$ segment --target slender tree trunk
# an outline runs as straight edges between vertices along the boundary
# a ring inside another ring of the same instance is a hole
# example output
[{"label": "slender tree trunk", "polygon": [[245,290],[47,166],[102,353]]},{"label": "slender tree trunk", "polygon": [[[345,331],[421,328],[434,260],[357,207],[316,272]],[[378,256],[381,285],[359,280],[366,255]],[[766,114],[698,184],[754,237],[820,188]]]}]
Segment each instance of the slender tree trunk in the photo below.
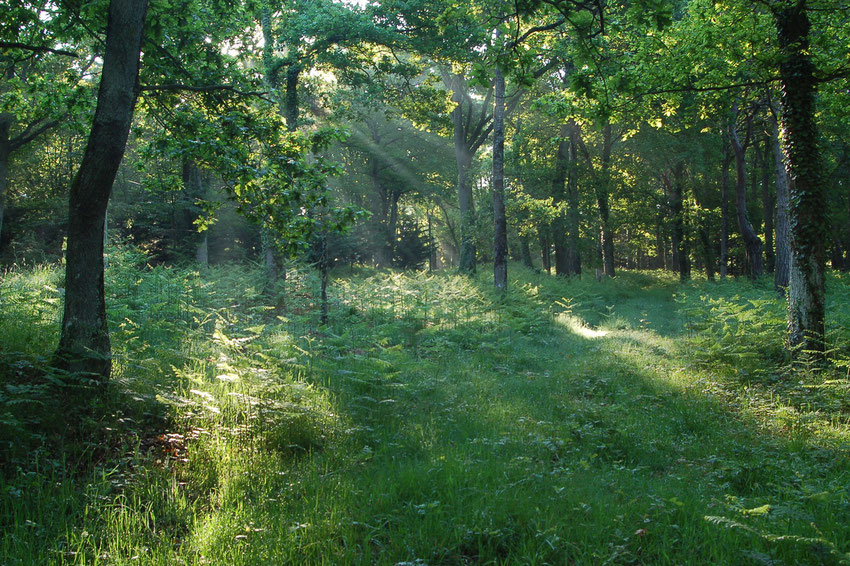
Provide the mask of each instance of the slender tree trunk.
[{"label": "slender tree trunk", "polygon": [[[566,199],[565,188],[567,183],[569,168],[569,161],[570,141],[568,136],[569,127],[566,123],[560,126],[560,138],[556,153],[554,174],[552,182],[552,191],[553,200],[556,205],[563,203]],[[553,222],[553,232],[555,261],[556,275],[568,276],[573,274],[570,263],[570,238],[569,221],[559,217]]]},{"label": "slender tree trunk", "polygon": [[270,293],[273,289],[279,278],[278,264],[274,254],[275,247],[274,242],[274,238],[269,228],[265,225],[260,228],[261,247],[261,251],[263,258],[263,263],[265,275],[265,292]]},{"label": "slender tree trunk", "polygon": [[725,279],[728,274],[729,251],[729,167],[731,163],[732,157],[728,143],[724,143],[724,156],[722,164],[721,179],[721,228],[720,251],[720,275],[721,279]]},{"label": "slender tree trunk", "polygon": [[749,275],[753,279],[763,276],[762,243],[752,226],[749,220],[747,212],[746,183],[746,167],[745,148],[740,141],[733,121],[729,127],[729,136],[735,157],[736,169],[736,203],[738,224],[745,246],[749,268]]},{"label": "slender tree trunk", "polygon": [[299,115],[298,98],[298,84],[302,67],[301,65],[297,63],[287,67],[285,89],[285,117],[288,131],[295,131],[298,126]]},{"label": "slender tree trunk", "polygon": [[494,95],[495,103],[493,119],[493,195],[494,217],[494,286],[503,296],[507,291],[508,284],[507,273],[507,255],[508,251],[504,185],[505,103],[505,82],[504,77],[500,69],[496,68],[495,75]]},{"label": "slender tree trunk", "polygon": [[611,124],[606,123],[603,129],[603,149],[602,153],[601,178],[596,191],[598,209],[600,221],[600,232],[603,268],[604,274],[610,277],[615,277],[613,232],[611,226],[610,220],[609,197],[611,180],[610,169],[610,160],[613,144]]},{"label": "slender tree trunk", "polygon": [[321,324],[325,326],[328,322],[329,307],[327,291],[329,276],[329,267],[328,240],[327,233],[322,233],[321,238],[320,266],[321,280],[320,296],[321,300]]},{"label": "slender tree trunk", "polygon": [[571,119],[568,125],[568,133],[570,140],[568,157],[569,161],[569,171],[567,183],[567,201],[568,205],[567,222],[568,256],[568,272],[575,276],[580,276],[582,271],[579,233],[580,225],[580,218],[578,184],[578,172],[577,168],[578,162],[578,145],[576,139],[578,132],[578,125]]},{"label": "slender tree trunk", "polygon": [[774,288],[783,295],[790,284],[790,236],[789,213],[789,180],[784,161],[784,156],[780,144],[778,125],[774,116],[772,120],[771,145],[774,161],[774,166],[776,182],[776,210],[775,243]]},{"label": "slender tree trunk", "polygon": [[460,249],[459,268],[461,272],[473,273],[476,269],[476,253],[474,239],[475,211],[473,202],[472,183],[470,173],[472,157],[464,144],[458,145],[456,136],[455,152],[458,171],[458,177],[457,186],[460,211]]},{"label": "slender tree trunk", "polygon": [[825,247],[828,231],[826,191],[822,176],[821,156],[818,144],[818,132],[815,120],[815,89],[814,67],[809,50],[810,24],[806,10],[806,0],[799,0],[776,10],[775,16],[781,55],[780,78],[782,87],[781,122],[785,138],[786,167],[791,181],[789,195],[791,259],[789,301],[789,341],[792,348],[821,353],[825,350]]},{"label": "slender tree trunk", "polygon": [[538,228],[539,241],[541,248],[542,268],[549,274],[551,274],[551,259],[550,252],[549,227],[541,224]]},{"label": "slender tree trunk", "polygon": [[429,266],[429,272],[432,272],[437,269],[437,247],[433,235],[433,230],[432,226],[433,222],[432,216],[430,210],[427,213],[428,232]]},{"label": "slender tree trunk", "polygon": [[200,266],[205,268],[209,266],[209,242],[208,233],[204,232],[201,240],[198,245],[196,249],[196,261]]},{"label": "slender tree trunk", "polygon": [[0,121],[0,246],[2,246],[3,223],[5,211],[5,202],[8,186],[8,167],[10,151],[8,144],[8,125],[6,125],[5,137],[3,130],[4,124]]},{"label": "slender tree trunk", "polygon": [[775,267],[774,236],[774,222],[775,198],[771,189],[769,170],[766,157],[770,150],[769,149],[770,140],[767,140],[764,151],[756,143],[754,146],[761,175],[761,191],[764,222],[765,252],[765,268],[768,273],[774,273]]},{"label": "slender tree trunk", "polygon": [[138,77],[147,0],[112,0],[109,7],[105,50],[96,110],[87,146],[78,172],[71,186],[69,204],[68,244],[66,259],[65,301],[59,345],[55,355],[55,363],[61,368],[90,375],[102,383],[108,378],[111,370],[111,350],[107,324],[104,285],[103,242],[104,218],[113,183],[124,152],[139,90]]},{"label": "slender tree trunk", "polygon": [[684,215],[684,162],[679,162],[673,169],[673,181],[671,185],[671,210],[673,217],[673,221],[672,236],[678,262],[677,266],[679,277],[682,282],[689,280],[691,276],[690,253],[685,230]]},{"label": "slender tree trunk", "polygon": [[656,237],[656,262],[655,267],[658,269],[666,269],[667,265],[666,242],[664,235],[664,224],[660,213],[658,213],[656,221],[656,229],[655,233]]},{"label": "slender tree trunk", "polygon": [[534,269],[534,266],[531,253],[530,244],[528,236],[520,236],[520,250],[522,262],[524,266],[530,269]]}]

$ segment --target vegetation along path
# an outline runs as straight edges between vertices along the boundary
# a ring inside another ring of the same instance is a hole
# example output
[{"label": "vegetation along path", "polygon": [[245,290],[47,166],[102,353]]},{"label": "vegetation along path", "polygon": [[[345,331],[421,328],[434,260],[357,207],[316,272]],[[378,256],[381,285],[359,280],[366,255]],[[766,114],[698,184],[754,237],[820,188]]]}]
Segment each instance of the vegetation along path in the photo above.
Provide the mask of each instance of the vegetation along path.
[{"label": "vegetation along path", "polygon": [[[159,268],[141,274],[120,265],[113,273],[111,317],[115,330],[121,423],[166,411],[165,432],[152,441],[140,428],[137,445],[123,444],[126,456],[72,476],[59,469],[23,472],[4,479],[2,563],[15,564],[47,556],[56,563],[241,564],[836,564],[850,561],[850,475],[846,370],[781,369],[783,308],[770,287],[737,282],[678,284],[669,274],[627,273],[603,281],[567,280],[522,271],[504,302],[493,297],[487,280],[456,276],[358,271],[337,281],[337,298],[328,327],[312,332],[308,305],[296,304],[299,287],[311,285],[305,274],[292,273],[286,314],[279,314],[252,300],[248,274],[223,267],[204,276]],[[6,279],[6,296],[51,286],[25,283],[32,273]],[[172,310],[172,326],[149,330],[158,308]],[[245,304],[232,304],[225,289],[249,289]],[[847,284],[835,278],[831,301],[846,300]],[[142,277],[140,285],[121,291],[121,277]],[[833,331],[848,326],[833,319]]]}]

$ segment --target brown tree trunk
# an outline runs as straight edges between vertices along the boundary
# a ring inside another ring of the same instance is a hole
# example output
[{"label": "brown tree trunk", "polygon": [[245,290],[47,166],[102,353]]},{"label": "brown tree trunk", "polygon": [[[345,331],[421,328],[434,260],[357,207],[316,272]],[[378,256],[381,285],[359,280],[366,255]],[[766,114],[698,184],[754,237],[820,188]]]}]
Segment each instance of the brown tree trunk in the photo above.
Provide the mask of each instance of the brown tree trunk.
[{"label": "brown tree trunk", "polygon": [[508,284],[507,275],[507,255],[508,251],[504,185],[504,154],[505,132],[504,120],[505,116],[505,81],[501,70],[497,68],[495,72],[494,89],[494,95],[495,103],[493,119],[493,196],[494,218],[494,286],[503,296],[507,291]]},{"label": "brown tree trunk", "polygon": [[[746,185],[746,168],[745,145],[741,144],[734,122],[729,125],[729,136],[735,158],[736,168],[736,202],[738,226],[744,242],[749,268],[749,276],[754,279],[763,276],[762,243],[749,221],[747,210]],[[749,140],[749,131],[746,139]]]},{"label": "brown tree trunk", "polygon": [[806,0],[799,0],[791,5],[784,5],[775,12],[775,18],[781,55],[780,78],[782,87],[781,122],[785,138],[786,167],[791,181],[789,196],[791,258],[789,300],[789,342],[792,348],[821,354],[825,349],[825,244],[828,232],[826,192],[823,180],[817,126],[815,120],[815,89],[814,67],[809,50],[810,24],[806,10]]},{"label": "brown tree trunk", "polygon": [[78,172],[71,186],[69,204],[68,244],[66,262],[65,300],[59,345],[55,355],[55,363],[60,368],[89,375],[102,383],[108,378],[111,370],[111,350],[107,324],[104,285],[103,242],[104,217],[114,180],[124,152],[139,90],[138,79],[141,47],[147,0],[112,0],[109,7],[105,50],[96,110],[87,146]]}]

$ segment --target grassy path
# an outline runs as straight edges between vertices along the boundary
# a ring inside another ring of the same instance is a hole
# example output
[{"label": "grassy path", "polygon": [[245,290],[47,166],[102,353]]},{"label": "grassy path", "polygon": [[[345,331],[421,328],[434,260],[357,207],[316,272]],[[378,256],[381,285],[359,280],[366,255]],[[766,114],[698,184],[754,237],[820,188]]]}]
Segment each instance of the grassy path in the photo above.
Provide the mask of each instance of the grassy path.
[{"label": "grassy path", "polygon": [[[254,480],[264,482],[247,508],[240,508],[232,520],[262,526],[229,559],[248,564],[281,559],[294,563],[433,564],[770,563],[774,560],[836,563],[848,549],[847,463],[842,453],[812,446],[781,433],[773,434],[738,399],[719,394],[714,376],[691,366],[671,285],[637,280],[609,288],[601,306],[578,305],[551,319],[545,314],[546,291],[529,283],[495,319],[491,313],[468,314],[448,325],[428,327],[404,317],[387,322],[373,311],[371,321],[348,325],[343,335],[325,342],[309,378],[331,391],[345,439],[314,455],[278,479],[261,471]],[[233,530],[223,529],[217,544],[202,530],[212,556],[231,553]],[[461,286],[465,298],[481,292],[457,280],[436,282]],[[410,282],[417,297],[436,284]]]},{"label": "grassy path", "polygon": [[[736,336],[728,311],[740,322],[750,311],[712,303],[709,322],[724,321],[723,338],[705,340],[695,333],[700,300],[682,299],[705,292],[697,283],[686,289],[659,275],[625,274],[613,282],[566,282],[524,272],[505,304],[494,303],[487,282],[458,277],[363,274],[338,282],[337,318],[321,333],[293,333],[293,320],[269,318],[262,309],[218,310],[214,322],[180,335],[175,328],[153,353],[126,355],[135,362],[119,371],[119,381],[133,389],[133,369],[148,383],[157,367],[156,402],[172,407],[175,432],[160,438],[169,450],[163,463],[133,451],[123,463],[82,483],[33,480],[23,496],[16,483],[3,488],[8,534],[0,548],[5,563],[117,564],[554,564],[837,564],[850,562],[850,440],[847,405],[840,395],[809,397],[814,409],[798,397],[818,381],[781,386],[751,377],[770,365],[761,357],[734,356],[734,345],[758,327],[750,323]],[[130,346],[141,343],[131,333],[150,325],[128,322],[116,336]],[[199,285],[206,297],[216,288]]]}]

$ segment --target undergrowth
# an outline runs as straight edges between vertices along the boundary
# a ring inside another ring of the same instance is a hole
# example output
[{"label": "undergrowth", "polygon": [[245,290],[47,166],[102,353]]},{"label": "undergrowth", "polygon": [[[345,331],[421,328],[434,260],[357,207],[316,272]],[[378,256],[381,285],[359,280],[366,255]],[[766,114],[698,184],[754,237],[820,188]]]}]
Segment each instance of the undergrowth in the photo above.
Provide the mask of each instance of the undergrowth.
[{"label": "undergrowth", "polygon": [[147,267],[144,256],[128,249],[114,249],[107,274],[109,313],[115,359],[110,389],[77,411],[62,411],[66,382],[49,367],[48,355],[56,341],[62,284],[59,266],[9,270],[0,285],[0,441],[2,445],[0,562],[4,564],[680,564],[836,564],[850,561],[848,338],[850,280],[836,274],[829,281],[831,365],[792,365],[783,353],[783,301],[765,284],[739,281],[678,283],[669,273],[624,273],[613,280],[561,279],[512,267],[512,288],[505,299],[493,293],[486,277],[354,269],[336,275],[329,324],[319,325],[316,276],[307,268],[293,268],[277,295],[263,294],[261,268],[239,265],[200,269]]}]

